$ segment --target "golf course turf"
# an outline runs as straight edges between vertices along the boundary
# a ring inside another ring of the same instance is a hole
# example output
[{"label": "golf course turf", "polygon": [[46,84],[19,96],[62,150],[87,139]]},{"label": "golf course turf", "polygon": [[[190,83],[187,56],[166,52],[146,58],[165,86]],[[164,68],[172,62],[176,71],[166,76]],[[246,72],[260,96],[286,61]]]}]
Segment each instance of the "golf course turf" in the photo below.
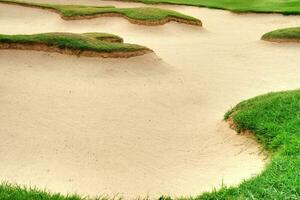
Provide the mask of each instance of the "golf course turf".
[{"label": "golf course turf", "polygon": [[122,43],[122,38],[114,35],[103,33],[85,33],[81,34],[67,33],[41,33],[43,34],[23,35],[4,35],[0,34],[0,49],[11,49],[32,50],[52,52],[56,52],[64,54],[83,56],[94,57],[112,57],[116,58],[121,57],[129,57],[142,55],[153,51],[143,46],[130,44]]},{"label": "golf course turf", "polygon": [[280,29],[273,31],[267,33],[262,36],[262,40],[278,42],[300,42],[300,27],[293,27],[295,28],[290,28]]},{"label": "golf course turf", "polygon": [[193,17],[186,15],[180,13],[175,11],[165,9],[144,7],[136,8],[117,8],[113,6],[106,6],[102,7],[96,6],[72,5],[68,5],[48,4],[28,2],[9,0],[0,0],[0,3],[14,4],[22,6],[32,7],[50,10],[59,13],[62,18],[66,20],[87,19],[106,16],[114,16],[126,18],[130,22],[135,24],[152,26],[153,25],[162,25],[167,23],[171,21],[175,21],[179,23],[183,23],[187,24],[200,26],[202,25],[201,21]]},{"label": "golf course turf", "polygon": [[246,12],[267,13],[280,13],[288,15],[295,14],[300,14],[300,1],[296,0],[283,0],[285,1],[277,0],[128,0],[130,1],[141,2],[147,4],[167,4],[186,5],[191,6],[204,7],[227,10],[235,12]]}]

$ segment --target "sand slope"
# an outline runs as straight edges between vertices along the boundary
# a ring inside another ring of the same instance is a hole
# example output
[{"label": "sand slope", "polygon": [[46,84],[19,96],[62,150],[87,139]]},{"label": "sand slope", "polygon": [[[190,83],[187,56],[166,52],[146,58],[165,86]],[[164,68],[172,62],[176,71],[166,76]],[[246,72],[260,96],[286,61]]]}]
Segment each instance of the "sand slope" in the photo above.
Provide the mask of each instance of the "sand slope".
[{"label": "sand slope", "polygon": [[203,21],[205,29],[172,23],[161,27],[139,27],[121,19],[96,19],[85,21],[66,22],[59,18],[56,14],[35,9],[9,5],[0,5],[0,32],[8,34],[62,31],[79,32],[99,31],[115,33],[125,38],[125,42],[137,43],[153,49],[161,59],[152,54],[120,61],[115,59],[81,58],[56,54],[7,50],[0,51],[0,156],[1,160],[0,171],[1,180],[14,181],[21,184],[29,184],[65,193],[70,192],[94,195],[119,193],[127,198],[149,195],[154,198],[161,194],[170,194],[174,196],[198,194],[203,191],[220,186],[223,180],[225,184],[235,184],[261,171],[264,163],[258,147],[253,140],[235,134],[222,120],[224,112],[240,100],[273,90],[292,89],[300,86],[299,46],[291,44],[271,44],[258,40],[263,33],[276,28],[298,25],[300,21],[300,17],[275,15],[238,15],[227,12],[189,7],[165,6],[197,17]]}]

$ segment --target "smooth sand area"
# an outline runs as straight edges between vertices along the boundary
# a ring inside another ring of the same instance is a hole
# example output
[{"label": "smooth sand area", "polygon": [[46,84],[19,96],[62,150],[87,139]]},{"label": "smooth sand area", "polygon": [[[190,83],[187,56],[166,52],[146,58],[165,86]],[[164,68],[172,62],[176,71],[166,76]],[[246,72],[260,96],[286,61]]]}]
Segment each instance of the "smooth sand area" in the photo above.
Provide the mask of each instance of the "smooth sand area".
[{"label": "smooth sand area", "polygon": [[[158,57],[153,54],[126,59],[79,58],[72,56],[29,51],[0,50],[0,160],[0,179],[16,183],[36,186],[56,192],[71,193],[76,192],[84,195],[119,194],[129,198],[140,196],[156,197],[161,194],[174,196],[195,195],[221,185],[222,181],[226,184],[235,184],[260,172],[264,165],[263,157],[258,146],[252,139],[237,135],[222,120],[224,113],[241,100],[266,92],[298,88],[300,84],[299,45],[291,44],[276,44],[265,42],[259,40],[262,34],[277,28],[295,26],[300,23],[300,16],[264,15],[249,14],[239,15],[224,11],[180,6],[161,6],[195,16],[203,21],[204,28],[172,23],[158,27],[150,27],[134,25],[120,18],[104,18],[82,21],[64,21],[57,14],[42,10],[10,5],[0,4],[0,32],[7,34],[33,33],[61,31],[68,32],[105,32],[118,34],[128,42],[144,45],[154,50]],[[116,6],[133,5],[128,3],[104,2]]]}]

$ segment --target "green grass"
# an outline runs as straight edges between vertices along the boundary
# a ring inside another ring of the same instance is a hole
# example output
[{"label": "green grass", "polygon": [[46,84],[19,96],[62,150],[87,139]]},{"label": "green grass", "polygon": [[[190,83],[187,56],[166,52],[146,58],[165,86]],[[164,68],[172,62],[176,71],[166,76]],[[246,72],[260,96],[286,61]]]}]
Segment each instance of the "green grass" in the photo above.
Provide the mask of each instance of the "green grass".
[{"label": "green grass", "polygon": [[248,12],[267,13],[271,13],[294,14],[300,14],[300,0],[128,0],[131,1],[135,1],[144,3],[149,4],[156,4],[161,3],[170,4],[187,5],[201,7],[206,7],[211,8],[228,10],[236,12]]},{"label": "green grass", "polygon": [[0,200],[82,200],[84,199],[76,195],[68,196],[63,196],[59,194],[51,194],[45,191],[37,190],[39,189],[20,187],[20,186],[4,183],[0,185]]},{"label": "green grass", "polygon": [[262,37],[263,40],[300,40],[300,27],[297,27],[293,28],[289,28],[281,29],[266,33]]},{"label": "green grass", "polygon": [[[81,34],[67,33],[41,33],[43,34],[23,35],[6,35],[0,34],[0,43],[4,43],[33,44],[44,44],[50,46],[55,46],[61,49],[69,49],[79,51],[84,51],[107,52],[130,52],[142,50],[150,50],[147,48],[142,46],[131,44],[122,43],[122,38],[111,34],[101,33],[85,33]],[[112,39],[115,42],[111,42]]]},{"label": "green grass", "polygon": [[123,43],[123,38],[122,38],[119,36],[113,34],[105,33],[94,32],[91,32],[87,33],[83,33],[79,35],[84,36],[90,37],[97,40],[110,42]]},{"label": "green grass", "polygon": [[12,3],[25,6],[32,6],[34,7],[53,10],[61,14],[62,17],[67,19],[69,18],[91,16],[95,16],[101,14],[107,14],[114,13],[119,14],[133,20],[146,21],[144,22],[151,21],[158,21],[163,20],[169,17],[173,17],[179,19],[200,23],[200,20],[190,16],[182,14],[178,12],[170,10],[157,8],[142,7],[138,8],[118,8],[111,6],[102,7],[96,6],[71,5],[48,4],[28,2],[24,1],[8,0],[0,0],[0,3]]}]

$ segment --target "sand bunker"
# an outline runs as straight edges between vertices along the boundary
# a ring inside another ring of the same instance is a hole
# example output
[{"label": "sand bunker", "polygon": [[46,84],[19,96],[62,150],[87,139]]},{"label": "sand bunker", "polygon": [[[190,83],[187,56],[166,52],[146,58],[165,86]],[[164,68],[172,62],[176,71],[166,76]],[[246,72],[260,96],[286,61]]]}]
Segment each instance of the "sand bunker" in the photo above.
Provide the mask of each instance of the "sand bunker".
[{"label": "sand bunker", "polygon": [[188,7],[162,6],[186,13],[202,19],[206,29],[173,23],[160,27],[140,27],[117,18],[66,22],[53,13],[45,12],[40,10],[9,5],[0,5],[0,26],[1,33],[9,34],[63,31],[76,32],[104,32],[115,33],[125,38],[127,42],[141,44],[153,49],[162,60],[151,54],[119,61],[114,59],[84,58],[48,53],[7,50],[0,51],[0,156],[1,160],[0,171],[1,180],[36,186],[56,192],[76,192],[84,195],[119,194],[129,198],[144,196],[156,197],[162,194],[175,196],[194,195],[221,185],[222,181],[226,184],[235,184],[260,172],[264,165],[263,157],[254,141],[246,137],[236,135],[222,120],[224,112],[243,99],[270,91],[298,88],[300,84],[299,53],[298,46],[291,44],[274,44],[258,40],[263,33],[282,27],[296,26],[300,21],[300,17],[275,15],[239,15],[221,11]]}]

